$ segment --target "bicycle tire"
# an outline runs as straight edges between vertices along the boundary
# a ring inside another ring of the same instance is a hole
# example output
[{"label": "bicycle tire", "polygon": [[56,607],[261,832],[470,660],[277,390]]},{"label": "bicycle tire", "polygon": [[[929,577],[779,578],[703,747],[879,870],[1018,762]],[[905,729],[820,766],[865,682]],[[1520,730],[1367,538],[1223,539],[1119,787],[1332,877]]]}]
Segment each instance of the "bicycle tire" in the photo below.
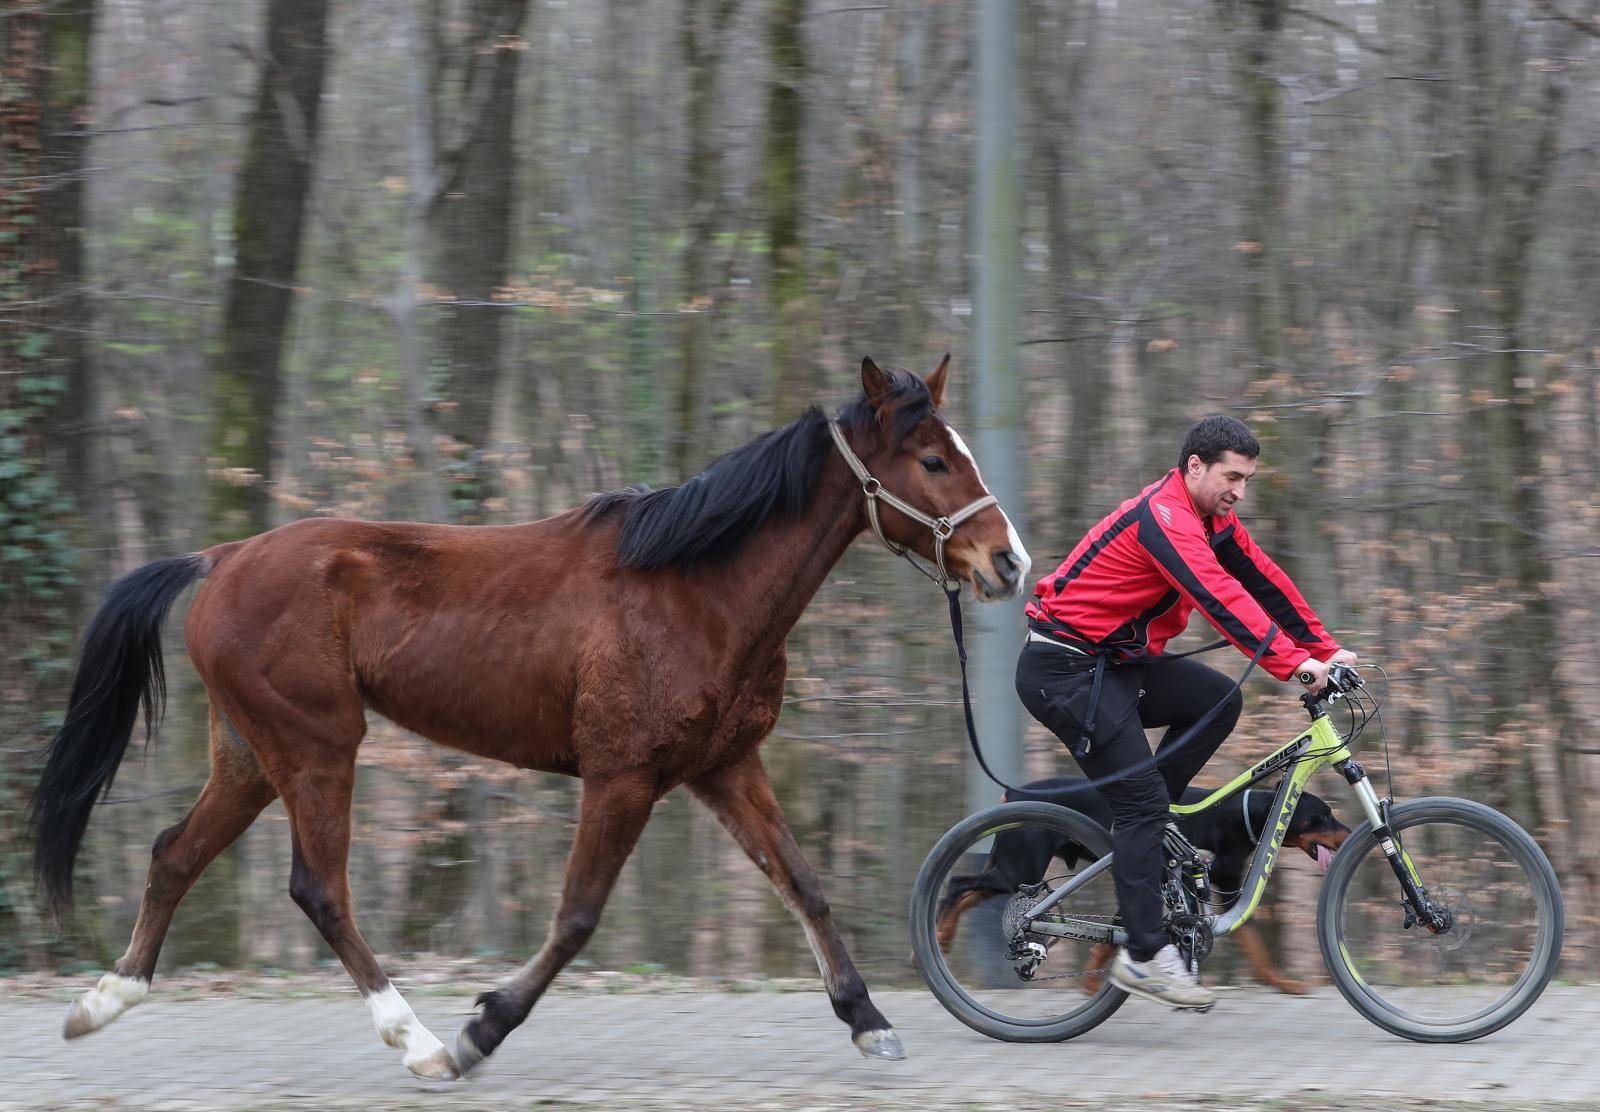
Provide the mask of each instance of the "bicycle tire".
[{"label": "bicycle tire", "polygon": [[974,814],[951,828],[929,852],[914,883],[911,901],[912,950],[925,983],[944,1008],[968,1027],[997,1040],[1011,1042],[1058,1042],[1080,1036],[1103,1022],[1120,1007],[1128,995],[1105,979],[1100,990],[1068,1014],[1048,1021],[1007,1016],[970,996],[950,970],[937,939],[937,913],[946,884],[963,855],[985,836],[1010,826],[1033,825],[1073,839],[1098,857],[1110,852],[1110,835],[1092,820],[1072,810],[1044,802],[1026,801],[1002,804]]},{"label": "bicycle tire", "polygon": [[[1543,850],[1521,827],[1492,808],[1464,799],[1434,796],[1394,806],[1389,815],[1392,828],[1401,833],[1431,824],[1461,826],[1492,837],[1502,845],[1521,869],[1535,900],[1538,926],[1528,965],[1503,999],[1459,1022],[1422,1021],[1386,998],[1362,977],[1345,945],[1346,909],[1352,880],[1377,845],[1370,822],[1359,826],[1335,855],[1324,882],[1318,906],[1318,936],[1324,962],[1338,990],[1357,1011],[1378,1027],[1409,1040],[1431,1043],[1466,1042],[1489,1035],[1520,1017],[1538,998],[1555,972],[1560,956],[1564,926],[1564,910],[1558,879]],[[1395,883],[1396,919],[1400,916],[1398,887]],[[1429,881],[1426,862],[1420,866],[1425,884]]]}]

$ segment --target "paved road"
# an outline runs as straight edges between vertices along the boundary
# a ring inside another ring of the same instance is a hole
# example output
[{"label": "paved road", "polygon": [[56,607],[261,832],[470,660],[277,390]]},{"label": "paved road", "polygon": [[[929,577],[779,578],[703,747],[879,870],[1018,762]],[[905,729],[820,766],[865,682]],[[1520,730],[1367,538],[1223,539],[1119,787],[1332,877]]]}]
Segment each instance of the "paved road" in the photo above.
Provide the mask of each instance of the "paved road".
[{"label": "paved road", "polygon": [[[1300,999],[1254,990],[1228,990],[1209,1016],[1180,1015],[1134,1000],[1095,1032],[1071,1043],[1036,1046],[995,1043],[960,1026],[923,992],[881,992],[876,998],[901,1032],[911,1057],[897,1064],[860,1059],[820,993],[776,993],[554,996],[468,1082],[434,1086],[410,1079],[396,1053],[379,1042],[355,994],[304,999],[163,1000],[158,988],[145,1003],[101,1032],[69,1045],[58,1037],[64,1006],[39,999],[0,1002],[0,1109],[72,1106],[205,1108],[334,1107],[373,1109],[519,1107],[545,1102],[600,1106],[815,1108],[1040,1107],[1052,1105],[1237,1107],[1287,1097],[1298,1107],[1359,1108],[1425,1096],[1447,1101],[1521,1106],[1600,1101],[1600,987],[1552,988],[1523,1020],[1487,1040],[1458,1046],[1424,1046],[1395,1039],[1362,1020],[1330,988]],[[411,1002],[435,1032],[451,1044],[469,998],[416,994]]]}]

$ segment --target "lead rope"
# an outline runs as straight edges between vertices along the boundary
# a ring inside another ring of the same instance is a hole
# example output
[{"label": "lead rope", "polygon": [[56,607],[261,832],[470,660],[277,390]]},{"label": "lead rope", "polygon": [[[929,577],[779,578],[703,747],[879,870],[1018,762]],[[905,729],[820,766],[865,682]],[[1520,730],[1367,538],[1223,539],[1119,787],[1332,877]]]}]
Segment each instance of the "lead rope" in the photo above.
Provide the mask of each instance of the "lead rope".
[{"label": "lead rope", "polygon": [[[844,461],[861,484],[871,528],[877,540],[892,553],[903,558],[926,577],[938,584],[946,593],[961,672],[965,723],[973,755],[986,776],[1008,793],[1021,790],[1000,780],[986,764],[977,735],[971,704],[961,609],[959,581],[950,575],[944,563],[944,545],[957,526],[985,508],[999,503],[990,493],[946,517],[933,518],[883,488],[850,447],[838,420],[830,420],[827,428]],[[913,521],[932,529],[937,575],[926,570],[913,558],[908,547],[892,543],[882,532],[876,501],[881,499]],[[1232,690],[1161,754],[1168,757],[1179,751],[1222,710],[1235,691],[1240,689],[1279,631],[1274,622]],[[1094,787],[1133,775],[1155,765],[1160,758],[1153,755],[1148,762],[1110,776],[1088,781]],[[1097,661],[1092,703],[1097,705],[1100,686],[1107,661],[1103,653]],[[1151,662],[1210,651],[1228,643],[1223,641],[1192,652],[1147,658]],[[1087,726],[1093,728],[1095,706],[1091,705]]]},{"label": "lead rope", "polygon": [[[1176,754],[1221,712],[1235,691],[1239,691],[1278,633],[1277,623],[1270,623],[1267,633],[1244,670],[1235,681],[1232,689],[1160,754],[1154,754],[1146,761],[1114,774],[1085,781],[1087,786],[1095,788],[1138,774],[1156,766],[1161,759]],[[979,767],[989,779],[1008,793],[1024,790],[998,779],[989,767],[982,753],[971,705],[962,617],[959,598],[960,587],[945,586],[953,635],[957,648],[961,674],[964,716],[970,747]],[[1157,662],[1166,658],[1159,656],[1150,658],[1150,662]]]}]

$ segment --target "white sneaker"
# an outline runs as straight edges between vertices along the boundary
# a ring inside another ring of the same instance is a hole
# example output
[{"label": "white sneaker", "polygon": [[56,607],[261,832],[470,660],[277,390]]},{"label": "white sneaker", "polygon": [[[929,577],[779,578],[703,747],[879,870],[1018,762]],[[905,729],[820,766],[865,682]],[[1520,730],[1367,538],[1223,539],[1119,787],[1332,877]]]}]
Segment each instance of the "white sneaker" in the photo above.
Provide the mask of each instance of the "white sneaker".
[{"label": "white sneaker", "polygon": [[1145,962],[1131,960],[1125,948],[1119,950],[1112,964],[1109,976],[1113,983],[1128,993],[1142,996],[1173,1008],[1202,1010],[1210,1008],[1216,1001],[1216,992],[1201,985],[1197,975],[1190,972],[1176,947],[1170,943]]}]

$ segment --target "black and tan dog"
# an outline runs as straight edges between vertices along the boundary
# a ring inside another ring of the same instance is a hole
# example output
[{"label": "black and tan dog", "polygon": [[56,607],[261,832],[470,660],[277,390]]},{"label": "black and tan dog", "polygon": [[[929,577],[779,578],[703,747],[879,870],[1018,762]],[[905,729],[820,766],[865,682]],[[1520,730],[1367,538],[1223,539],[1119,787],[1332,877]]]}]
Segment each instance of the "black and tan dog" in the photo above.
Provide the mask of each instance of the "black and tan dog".
[{"label": "black and tan dog", "polygon": [[[1043,832],[1035,828],[1021,827],[998,834],[981,872],[952,878],[938,915],[937,931],[940,948],[948,952],[956,933],[959,918],[966,910],[997,896],[1011,896],[1020,884],[1037,882],[1044,874],[1051,858],[1059,857],[1070,866],[1090,855],[1077,845],[1051,844]],[[1200,814],[1179,819],[1180,829],[1196,847],[1212,854],[1211,885],[1217,892],[1237,893],[1262,830],[1271,816],[1274,793],[1270,790],[1251,790],[1248,794]],[[1299,797],[1283,845],[1304,850],[1325,871],[1332,856],[1350,833],[1322,799],[1308,792]],[[1005,795],[1007,801],[1040,800],[1072,808],[1109,830],[1113,817],[1105,799],[1082,778],[1064,777],[1033,782]],[[1285,975],[1275,964],[1254,925],[1247,922],[1235,933],[1258,980],[1291,995],[1307,992],[1308,986]],[[1096,947],[1089,968],[1106,968],[1114,951],[1111,947]],[[1191,788],[1184,792],[1183,804],[1197,803],[1209,795],[1209,789]],[[1101,977],[1084,977],[1084,989],[1091,993],[1099,991]]]}]

